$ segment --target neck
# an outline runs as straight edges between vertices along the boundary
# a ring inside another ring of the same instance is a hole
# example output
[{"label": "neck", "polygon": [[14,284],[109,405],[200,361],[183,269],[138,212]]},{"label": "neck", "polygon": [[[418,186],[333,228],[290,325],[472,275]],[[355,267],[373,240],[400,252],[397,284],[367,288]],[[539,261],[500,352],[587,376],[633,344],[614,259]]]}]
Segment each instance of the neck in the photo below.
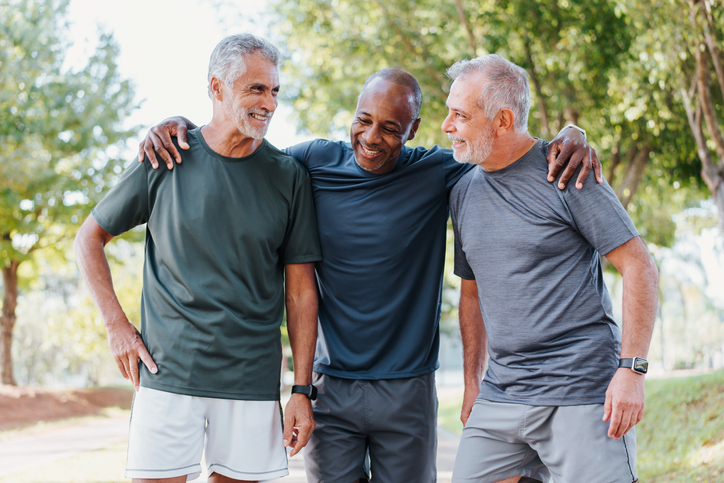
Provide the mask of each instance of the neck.
[{"label": "neck", "polygon": [[538,141],[527,133],[508,132],[504,137],[497,139],[490,154],[486,160],[481,166],[487,171],[496,171],[504,168],[512,164],[528,152],[535,144]]},{"label": "neck", "polygon": [[255,152],[262,145],[263,139],[257,139],[251,138],[243,134],[239,131],[234,123],[226,119],[222,119],[215,115],[212,119],[210,123],[203,127],[201,131],[205,141],[212,150],[223,156],[238,158],[248,156]]}]

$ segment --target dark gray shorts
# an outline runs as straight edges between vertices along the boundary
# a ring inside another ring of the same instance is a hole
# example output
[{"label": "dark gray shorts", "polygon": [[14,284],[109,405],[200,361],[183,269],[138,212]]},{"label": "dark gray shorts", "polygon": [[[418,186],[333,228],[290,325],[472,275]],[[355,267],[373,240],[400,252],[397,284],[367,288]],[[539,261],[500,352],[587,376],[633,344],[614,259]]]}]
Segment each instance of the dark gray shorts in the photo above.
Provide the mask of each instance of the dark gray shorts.
[{"label": "dark gray shorts", "polygon": [[316,427],[305,450],[305,462],[308,481],[315,483],[350,483],[360,478],[368,478],[367,454],[372,483],[398,483],[403,482],[428,483],[436,481],[437,413],[437,399],[434,373],[411,378],[378,380],[357,380],[334,377],[314,372],[314,384],[318,389],[318,398],[313,404]]},{"label": "dark gray shorts", "polygon": [[636,448],[635,427],[617,441],[607,436],[609,423],[602,421],[604,411],[603,404],[593,405],[546,407],[493,402],[479,399],[475,403],[470,417],[464,429],[456,458],[452,483],[490,483],[517,476],[529,477],[547,483],[552,476],[556,483],[586,482],[591,483],[631,483],[636,481]]}]

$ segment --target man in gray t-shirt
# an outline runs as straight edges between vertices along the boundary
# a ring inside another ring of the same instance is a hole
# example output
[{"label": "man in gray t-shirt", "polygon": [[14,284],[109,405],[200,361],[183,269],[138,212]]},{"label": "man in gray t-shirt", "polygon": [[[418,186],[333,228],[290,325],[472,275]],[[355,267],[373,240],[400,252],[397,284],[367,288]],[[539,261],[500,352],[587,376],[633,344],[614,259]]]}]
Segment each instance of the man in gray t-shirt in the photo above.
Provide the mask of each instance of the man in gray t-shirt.
[{"label": "man in gray t-shirt", "polygon": [[[556,483],[580,481],[635,482],[635,425],[643,416],[645,359],[654,323],[657,272],[630,218],[608,184],[587,184],[585,190],[560,189],[540,179],[546,170],[546,141],[533,139],[526,131],[530,97],[526,71],[495,54],[453,64],[447,74],[454,80],[447,103],[450,112],[442,127],[452,140],[455,160],[479,165],[466,174],[451,191],[450,202],[455,233],[455,273],[461,277],[460,321],[464,347],[466,388],[461,417],[465,425],[452,481],[490,483],[556,479]],[[603,281],[600,255],[604,255],[621,272],[624,282],[623,334],[613,319],[609,295]],[[484,380],[480,384],[487,346],[490,359]]]}]

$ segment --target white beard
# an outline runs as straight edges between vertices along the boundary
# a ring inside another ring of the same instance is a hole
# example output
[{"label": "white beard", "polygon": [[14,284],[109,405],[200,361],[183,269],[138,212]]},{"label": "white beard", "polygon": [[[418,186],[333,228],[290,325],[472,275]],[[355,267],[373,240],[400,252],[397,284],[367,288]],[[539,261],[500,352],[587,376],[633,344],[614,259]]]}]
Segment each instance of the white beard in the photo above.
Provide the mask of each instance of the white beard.
[{"label": "white beard", "polygon": [[[488,129],[474,140],[464,140],[467,148],[461,153],[453,149],[453,158],[460,163],[465,163],[481,165],[488,159],[492,151],[494,140],[494,133],[492,129]],[[448,135],[451,140],[463,140],[463,138]]]},{"label": "white beard", "polygon": [[226,114],[234,121],[239,132],[248,137],[254,139],[263,139],[267,132],[269,123],[264,127],[257,127],[252,125],[249,119],[249,115],[251,113],[264,116],[271,118],[271,115],[261,110],[255,109],[246,109],[234,106],[232,101],[223,103]]}]

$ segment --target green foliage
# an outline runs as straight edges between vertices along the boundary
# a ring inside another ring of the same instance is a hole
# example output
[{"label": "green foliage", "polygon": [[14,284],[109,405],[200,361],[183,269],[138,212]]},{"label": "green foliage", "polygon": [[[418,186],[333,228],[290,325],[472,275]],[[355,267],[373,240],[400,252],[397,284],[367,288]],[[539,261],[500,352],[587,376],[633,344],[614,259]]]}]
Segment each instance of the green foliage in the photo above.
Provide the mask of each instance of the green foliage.
[{"label": "green foliage", "polygon": [[102,35],[96,50],[82,69],[72,70],[64,66],[64,53],[68,46],[64,16],[69,0],[11,0],[0,4],[0,172],[0,266],[6,266],[10,260],[22,261],[30,259],[34,251],[43,248],[63,249],[103,191],[121,171],[122,162],[117,158],[119,145],[129,134],[120,124],[134,107],[132,88],[129,81],[121,79],[115,61],[119,50],[110,35]]},{"label": "green foliage", "polygon": [[[550,139],[565,124],[572,121],[586,128],[591,144],[597,149],[608,177],[648,242],[670,247],[676,230],[670,214],[694,205],[708,195],[699,175],[701,167],[679,91],[691,78],[690,27],[681,3],[673,0],[557,0],[454,1],[446,2],[399,0],[360,2],[349,0],[303,0],[291,3],[278,0],[272,4],[277,41],[289,51],[283,96],[294,105],[301,129],[320,136],[340,135],[349,128],[360,87],[368,76],[381,68],[400,67],[416,76],[424,93],[421,127],[411,145],[449,144],[439,127],[446,114],[445,100],[449,86],[444,70],[457,60],[497,52],[525,68],[530,73],[533,105],[530,118],[530,132]],[[645,167],[637,176],[635,159]],[[721,5],[716,12],[721,31]],[[647,187],[642,196],[639,186]]]},{"label": "green foliage", "polygon": [[[13,356],[15,363],[15,373],[19,383],[34,385],[53,385],[70,383],[94,386],[115,381],[120,375],[108,348],[107,335],[101,317],[86,290],[74,262],[65,260],[64,256],[46,257],[36,262],[23,265],[21,279],[33,280],[18,300],[18,321],[14,331]],[[140,306],[143,259],[143,245],[122,240],[115,240],[107,249],[114,278],[114,289],[124,310],[130,321],[140,327]],[[114,262],[120,258],[124,262]],[[75,381],[67,378],[76,377]]]}]

